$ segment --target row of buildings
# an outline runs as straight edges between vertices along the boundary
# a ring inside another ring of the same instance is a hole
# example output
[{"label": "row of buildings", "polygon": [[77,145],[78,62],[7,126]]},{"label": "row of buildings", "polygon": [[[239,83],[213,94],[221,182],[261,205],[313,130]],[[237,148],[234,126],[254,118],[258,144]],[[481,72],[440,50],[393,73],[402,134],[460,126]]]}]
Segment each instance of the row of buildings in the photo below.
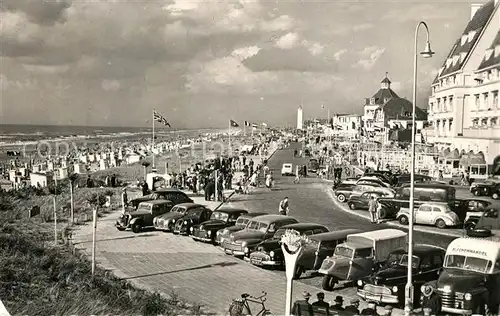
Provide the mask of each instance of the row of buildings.
[{"label": "row of buildings", "polygon": [[[444,165],[450,166],[450,173],[468,171],[472,167],[474,173],[500,172],[500,170],[492,170],[496,162],[500,162],[500,104],[499,100],[500,80],[500,7],[499,0],[490,0],[483,5],[472,4],[470,19],[462,34],[458,37],[438,72],[431,86],[427,109],[416,108],[416,141],[426,147],[432,147],[437,160],[441,159]],[[380,89],[372,96],[364,100],[362,115],[350,114],[335,114],[330,119],[331,131],[334,135],[362,141],[373,141],[382,144],[395,141],[410,141],[413,106],[410,101],[399,96],[391,87],[391,82],[387,74],[381,82]],[[302,107],[297,119],[302,119]],[[301,128],[302,122],[297,122],[297,128]],[[469,157],[474,163],[466,163]]]}]

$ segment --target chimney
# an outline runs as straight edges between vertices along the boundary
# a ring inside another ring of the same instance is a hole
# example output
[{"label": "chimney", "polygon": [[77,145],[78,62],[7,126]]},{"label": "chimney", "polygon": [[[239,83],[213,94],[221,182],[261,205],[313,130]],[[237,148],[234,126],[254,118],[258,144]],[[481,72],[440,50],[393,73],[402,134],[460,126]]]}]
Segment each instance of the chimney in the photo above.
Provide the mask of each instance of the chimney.
[{"label": "chimney", "polygon": [[[472,20],[477,11],[480,9],[483,4],[471,4],[471,15],[470,19]],[[499,0],[494,0],[497,1]]]}]

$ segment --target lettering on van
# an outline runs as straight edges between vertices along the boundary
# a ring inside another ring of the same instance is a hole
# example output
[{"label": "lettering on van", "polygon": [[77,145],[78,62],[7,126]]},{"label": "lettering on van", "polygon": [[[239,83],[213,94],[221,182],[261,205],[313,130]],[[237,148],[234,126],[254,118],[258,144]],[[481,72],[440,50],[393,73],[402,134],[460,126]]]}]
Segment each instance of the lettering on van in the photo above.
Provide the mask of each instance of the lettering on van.
[{"label": "lettering on van", "polygon": [[467,249],[461,248],[452,248],[453,253],[454,252],[461,253],[466,253],[478,255],[486,257],[488,256],[487,252],[478,250]]}]

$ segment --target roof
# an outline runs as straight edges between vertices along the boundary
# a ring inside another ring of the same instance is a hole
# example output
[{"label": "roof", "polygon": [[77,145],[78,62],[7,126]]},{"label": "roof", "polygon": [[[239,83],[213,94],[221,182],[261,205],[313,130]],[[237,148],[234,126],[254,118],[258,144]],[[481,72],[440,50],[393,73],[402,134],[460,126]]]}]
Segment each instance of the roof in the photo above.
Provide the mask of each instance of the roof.
[{"label": "roof", "polygon": [[318,241],[332,240],[336,240],[345,239],[348,235],[361,233],[362,231],[358,229],[343,229],[345,230],[341,230],[316,234],[310,236],[307,238]]},{"label": "roof", "polygon": [[[461,69],[465,63],[465,61],[470,54],[472,49],[480,36],[483,29],[486,25],[494,10],[495,4],[495,0],[490,0],[477,10],[473,18],[470,20],[461,36],[458,38],[447,57],[442,66],[442,70],[436,77],[433,83],[437,83],[440,78],[455,72]],[[476,32],[473,37],[462,45],[462,36],[470,35],[468,34],[474,31]],[[453,58],[456,55],[458,59],[456,63],[451,63],[447,68],[447,62],[448,58]],[[466,57],[460,58],[461,55]]]},{"label": "roof", "polygon": [[204,206],[204,205],[196,203],[181,203],[174,206],[180,207],[183,207],[187,209],[190,208],[195,207],[199,207]]},{"label": "roof", "polygon": [[500,254],[500,241],[489,240],[481,238],[457,238],[451,242],[448,246],[447,250],[447,254],[452,254],[470,256],[481,258],[485,258],[494,262],[499,258]]},{"label": "roof", "polygon": [[500,30],[499,30],[492,44],[489,48],[490,49],[494,51],[488,56],[489,58],[485,58],[487,57],[486,55],[485,57],[478,68],[478,70],[481,70],[490,67],[494,65],[500,64],[500,54],[496,56],[495,57],[495,53],[496,47],[500,45]]},{"label": "roof", "polygon": [[399,96],[390,88],[381,88],[371,97],[375,99],[375,104],[378,105],[382,105],[386,103],[386,101],[384,100],[388,99],[399,98]]},{"label": "roof", "polygon": [[325,228],[328,232],[328,228],[325,226],[321,224],[313,223],[293,223],[295,224],[290,224],[280,227],[280,229],[292,229],[300,232],[305,230],[319,228]]},{"label": "roof", "polygon": [[166,192],[180,192],[184,194],[185,194],[184,192],[178,189],[174,188],[160,188],[154,191],[155,193]]},{"label": "roof", "polygon": [[[411,102],[405,98],[401,98],[397,97],[392,99],[384,105],[379,109],[384,112],[386,119],[411,119],[413,111],[413,106]],[[416,120],[427,120],[427,114],[420,108],[416,107],[415,110],[416,116]]]},{"label": "roof", "polygon": [[252,212],[250,213],[249,213],[241,215],[241,218],[249,218],[247,219],[253,218],[259,216],[266,215],[269,213],[263,212]]},{"label": "roof", "polygon": [[254,217],[253,220],[258,221],[263,223],[267,223],[267,224],[288,219],[296,219],[292,217],[285,215],[280,215],[272,214],[270,215],[265,215]]},{"label": "roof", "polygon": [[407,233],[403,231],[396,229],[381,229],[383,230],[378,230],[349,235],[347,239],[354,239],[353,241],[357,240],[368,239],[376,241],[391,239],[396,237],[400,237],[407,236]]},{"label": "roof", "polygon": [[[440,188],[444,189],[453,188],[453,187],[447,184],[433,183],[415,183],[414,186],[416,188]],[[410,187],[410,183],[406,183],[401,186],[402,188],[406,187]]]},{"label": "roof", "polygon": [[[437,246],[425,244],[415,244],[413,248],[413,253],[418,256],[424,254],[435,252],[446,252],[446,249]],[[407,254],[407,248],[399,248],[392,252],[395,253]]]},{"label": "roof", "polygon": [[150,204],[154,205],[158,204],[171,203],[171,201],[162,199],[155,199],[157,200],[153,200],[143,201],[139,203],[142,204]]},{"label": "roof", "polygon": [[382,83],[386,83],[390,84],[391,82],[387,76],[380,82]]},{"label": "roof", "polygon": [[215,212],[219,212],[231,214],[238,213],[248,213],[248,211],[244,209],[240,208],[235,208],[223,207],[213,211]]}]

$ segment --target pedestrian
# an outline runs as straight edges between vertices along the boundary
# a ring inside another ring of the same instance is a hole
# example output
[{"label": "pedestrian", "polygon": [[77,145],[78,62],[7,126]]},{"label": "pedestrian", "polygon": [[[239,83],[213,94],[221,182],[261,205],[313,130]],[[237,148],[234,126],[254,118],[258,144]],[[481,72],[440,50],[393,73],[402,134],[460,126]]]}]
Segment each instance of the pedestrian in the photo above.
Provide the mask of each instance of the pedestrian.
[{"label": "pedestrian", "polygon": [[331,307],[330,305],[330,310],[335,311],[343,311],[345,310],[343,306],[343,297],[341,296],[336,296],[335,301],[334,299],[334,303]]},{"label": "pedestrian", "polygon": [[279,213],[282,215],[288,215],[289,211],[289,204],[288,197],[284,197],[284,198],[279,204]]},{"label": "pedestrian", "polygon": [[371,196],[369,202],[369,210],[371,222],[373,224],[377,223],[377,203],[374,196]]},{"label": "pedestrian", "polygon": [[386,305],[384,309],[385,311],[385,312],[384,316],[392,316],[393,307],[389,305]]},{"label": "pedestrian", "polygon": [[360,303],[359,299],[356,298],[352,299],[351,299],[350,303],[351,304],[345,307],[345,311],[350,312],[356,315],[360,313],[359,308]]},{"label": "pedestrian", "polygon": [[127,193],[126,188],[123,188],[122,191],[122,205],[125,206],[123,207],[128,206],[128,197]]},{"label": "pedestrian", "polygon": [[330,307],[328,303],[324,301],[325,295],[323,292],[319,292],[318,294],[317,292],[317,301],[313,303],[312,302],[313,311],[316,312],[316,308],[319,312],[323,312],[327,315],[329,315],[329,307]]},{"label": "pedestrian", "polygon": [[360,315],[372,316],[376,316],[378,315],[376,309],[376,304],[372,302],[369,302],[368,307],[362,310]]},{"label": "pedestrian", "polygon": [[148,185],[146,181],[143,181],[142,186],[142,193],[144,197],[146,195],[149,194],[149,189]]},{"label": "pedestrian", "polygon": [[382,210],[383,207],[381,203],[376,199],[377,209],[376,214],[377,224],[380,224],[382,222],[381,219],[383,217]]},{"label": "pedestrian", "polygon": [[437,315],[441,313],[441,301],[439,295],[434,291],[433,287],[429,286],[425,286],[423,290],[423,294],[422,305],[423,310],[427,309],[431,310],[429,315]]},{"label": "pedestrian", "polygon": [[295,316],[299,316],[303,315],[306,316],[312,315],[312,306],[309,301],[311,296],[310,292],[304,291],[302,294],[303,299],[295,301],[292,309],[292,313],[291,314]]},{"label": "pedestrian", "polygon": [[271,173],[270,173],[266,175],[266,181],[265,179],[266,185],[266,187],[270,190],[271,190],[272,184],[272,178]]}]

